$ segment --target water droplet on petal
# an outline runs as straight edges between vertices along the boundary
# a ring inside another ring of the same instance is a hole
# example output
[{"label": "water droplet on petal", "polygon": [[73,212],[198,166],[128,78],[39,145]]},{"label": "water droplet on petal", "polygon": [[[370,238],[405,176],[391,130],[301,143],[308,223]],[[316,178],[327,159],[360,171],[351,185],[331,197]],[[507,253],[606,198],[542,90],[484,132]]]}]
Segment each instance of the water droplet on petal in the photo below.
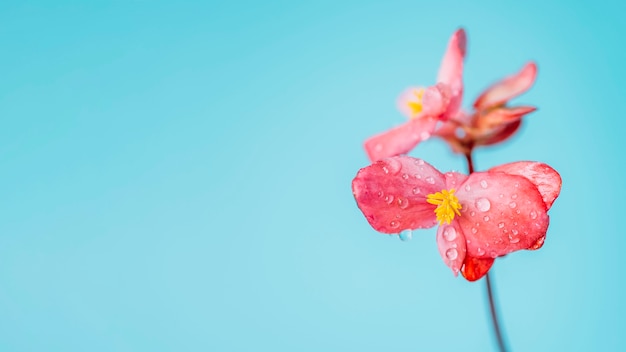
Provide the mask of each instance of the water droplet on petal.
[{"label": "water droplet on petal", "polygon": [[445,229],[443,232],[443,236],[446,241],[454,241],[457,237],[457,233],[456,231],[453,227],[449,226],[445,228]]},{"label": "water droplet on petal", "polygon": [[479,211],[486,212],[490,210],[491,204],[489,200],[485,198],[480,198],[478,199],[477,199],[475,204]]},{"label": "water droplet on petal", "polygon": [[408,230],[408,229],[400,232],[399,235],[400,240],[404,241],[408,241],[412,239],[412,234],[413,236],[412,230]]},{"label": "water droplet on petal", "polygon": [[517,236],[519,232],[515,229],[513,229],[512,228],[511,233],[516,236],[516,234]]},{"label": "water droplet on petal", "polygon": [[514,188],[518,188],[519,187],[519,183],[517,181],[514,186],[516,187]]},{"label": "water droplet on petal", "polygon": [[480,255],[481,256],[485,254],[485,250],[479,247],[478,249],[477,247],[477,251],[478,255]]},{"label": "water droplet on petal", "polygon": [[473,234],[477,233],[477,229],[476,228],[472,228],[471,230]]},{"label": "water droplet on petal", "polygon": [[421,159],[417,159],[413,162],[417,165],[424,165],[424,161]]},{"label": "water droplet on petal", "polygon": [[412,189],[413,194],[419,194],[421,192],[419,188],[416,187]]},{"label": "water droplet on petal", "polygon": [[489,216],[486,216],[482,219],[486,222],[490,220]]},{"label": "water droplet on petal", "polygon": [[516,212],[516,214],[520,214],[521,212],[521,210],[517,209]]},{"label": "water droplet on petal", "polygon": [[505,224],[502,222],[501,221],[498,225],[499,228],[503,228]]},{"label": "water droplet on petal", "polygon": [[475,216],[475,212],[473,211],[471,211],[470,214],[471,216]]},{"label": "water droplet on petal", "polygon": [[509,205],[510,208],[515,208],[517,206],[516,202],[510,202]]},{"label": "water droplet on petal", "polygon": [[382,166],[384,167],[382,168],[385,174],[388,174],[389,172],[388,168],[386,166]]},{"label": "water droplet on petal", "polygon": [[457,249],[453,248],[451,248],[447,250],[445,254],[447,259],[452,260],[453,260],[457,259],[458,255],[458,253]]},{"label": "water droplet on petal", "polygon": [[400,170],[401,170],[402,166],[401,162],[399,160],[392,158],[390,158],[385,160],[387,164],[383,169],[386,170],[385,173],[390,173],[393,175],[397,174]]},{"label": "water droplet on petal", "polygon": [[434,184],[435,182],[434,178],[430,176],[429,176],[425,178],[425,181],[430,184]]},{"label": "water droplet on petal", "polygon": [[409,178],[409,175],[405,173],[403,173],[402,176],[403,179],[406,180]]},{"label": "water droplet on petal", "polygon": [[395,228],[394,229],[399,227],[400,225],[401,224],[397,221],[391,221],[389,225],[391,228]]},{"label": "water droplet on petal", "polygon": [[468,183],[465,187],[465,190],[469,192],[471,189],[471,187]]},{"label": "water droplet on petal", "polygon": [[519,196],[515,193],[513,194],[512,194],[511,198],[514,199],[515,199]]},{"label": "water droplet on petal", "polygon": [[426,139],[430,138],[430,133],[423,131],[425,132],[420,133],[420,136],[421,140],[428,140]]},{"label": "water droplet on petal", "polygon": [[536,219],[537,217],[537,213],[535,211],[531,211],[530,214],[531,219]]},{"label": "water droplet on petal", "polygon": [[407,208],[409,204],[408,199],[404,198],[398,198],[397,201],[398,204],[401,209],[405,209]]},{"label": "water droplet on petal", "polygon": [[388,195],[386,196],[385,197],[385,201],[387,204],[391,204],[393,202],[394,198],[394,196],[392,195]]},{"label": "water droplet on petal", "polygon": [[488,187],[488,183],[484,180],[482,180],[481,179],[480,184],[483,189],[486,189]]},{"label": "water droplet on petal", "polygon": [[518,237],[510,237],[510,243],[514,244],[520,242],[520,238]]},{"label": "water droplet on petal", "polygon": [[496,257],[497,259],[497,253],[495,251],[491,251],[490,254],[491,257],[495,259]]}]

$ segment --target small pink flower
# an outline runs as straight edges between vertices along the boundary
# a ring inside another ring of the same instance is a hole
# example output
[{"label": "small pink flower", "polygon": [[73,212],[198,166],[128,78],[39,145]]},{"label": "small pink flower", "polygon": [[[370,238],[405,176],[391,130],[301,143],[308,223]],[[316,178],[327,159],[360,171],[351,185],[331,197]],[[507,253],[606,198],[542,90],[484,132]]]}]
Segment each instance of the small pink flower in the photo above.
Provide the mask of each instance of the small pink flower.
[{"label": "small pink flower", "polygon": [[485,90],[474,103],[474,111],[470,114],[460,113],[437,129],[436,135],[449,143],[455,152],[467,154],[475,147],[496,144],[509,138],[518,130],[523,116],[536,110],[536,107],[529,106],[507,107],[508,101],[528,90],[534,83],[537,73],[537,68],[535,62],[528,62],[519,72],[500,81]]},{"label": "small pink flower", "polygon": [[423,140],[428,139],[435,130],[438,121],[445,121],[449,118],[455,116],[459,110],[462,101],[463,87],[462,78],[463,64],[466,48],[466,37],[464,29],[459,29],[452,35],[442,61],[439,72],[436,85],[425,88],[418,88],[412,87],[406,90],[399,98],[398,105],[401,111],[409,117],[409,121],[399,126],[368,139],[364,145],[366,151],[371,161],[375,161],[383,158],[407,153]]},{"label": "small pink flower", "polygon": [[548,165],[537,162],[515,162],[495,167],[485,172],[476,172],[469,175],[453,172],[443,174],[422,160],[406,156],[400,156],[381,160],[360,170],[352,183],[353,194],[360,209],[371,226],[377,231],[389,234],[396,234],[406,230],[429,228],[439,224],[436,238],[440,255],[456,276],[460,270],[467,280],[476,281],[487,273],[496,258],[521,249],[538,249],[543,245],[549,222],[547,211],[560,193],[561,183],[560,175]]}]

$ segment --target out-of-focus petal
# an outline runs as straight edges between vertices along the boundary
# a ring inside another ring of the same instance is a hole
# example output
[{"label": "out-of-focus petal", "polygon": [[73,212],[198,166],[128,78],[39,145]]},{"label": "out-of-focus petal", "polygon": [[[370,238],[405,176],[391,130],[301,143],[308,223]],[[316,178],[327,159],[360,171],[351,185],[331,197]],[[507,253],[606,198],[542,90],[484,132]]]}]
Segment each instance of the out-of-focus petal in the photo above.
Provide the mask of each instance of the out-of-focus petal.
[{"label": "out-of-focus petal", "polygon": [[507,107],[497,108],[489,111],[485,114],[478,117],[475,121],[476,127],[479,129],[490,129],[504,124],[508,124],[520,119],[527,114],[535,111],[536,107],[526,106],[522,106],[520,107],[515,107],[511,108]]},{"label": "out-of-focus petal", "polygon": [[522,121],[523,120],[519,119],[511,123],[503,125],[487,131],[481,131],[477,134],[474,135],[474,146],[484,146],[491,145],[503,142],[514,135],[517,131],[521,125]]},{"label": "out-of-focus petal", "polygon": [[448,46],[441,63],[437,79],[438,82],[445,83],[450,89],[451,93],[447,113],[452,114],[459,110],[462,98],[463,90],[463,83],[462,79],[463,69],[463,63],[466,52],[466,32],[462,29],[458,29],[452,36],[449,41]]},{"label": "out-of-focus petal", "polygon": [[486,109],[492,107],[500,105],[528,90],[533,84],[535,80],[537,72],[537,65],[533,62],[529,62],[517,73],[498,82],[485,90],[474,103],[474,107],[478,110]]},{"label": "out-of-focus petal", "polygon": [[432,166],[422,160],[404,156],[400,156],[381,160],[360,170],[352,183],[353,193],[358,206],[371,226],[377,231],[389,234],[395,234],[407,229],[429,228],[436,224],[435,206],[426,202],[426,195],[441,191],[445,186],[445,176]]},{"label": "out-of-focus petal", "polygon": [[437,124],[437,118],[425,116],[418,119],[414,119],[392,129],[372,137],[365,141],[364,147],[369,159],[373,162],[385,158],[408,153],[411,150],[419,143],[429,138],[435,129]]},{"label": "out-of-focus petal", "polygon": [[457,190],[456,194],[462,206],[460,217],[454,219],[459,222],[467,240],[467,254],[472,257],[479,258],[493,258],[505,255],[511,252],[523,249],[527,249],[536,243],[538,239],[545,235],[549,222],[546,206],[536,186],[524,176],[512,175],[505,173],[504,172],[478,172],[471,174],[461,187]]},{"label": "out-of-focus petal", "polygon": [[548,210],[560,193],[562,182],[560,175],[555,169],[544,163],[528,161],[522,161],[520,162],[515,162],[502,165],[489,169],[488,172],[503,172],[509,174],[522,176],[528,179],[536,186],[542,197],[542,198]]},{"label": "out-of-focus petal", "polygon": [[457,275],[463,265],[466,253],[466,239],[461,229],[456,222],[453,221],[449,226],[445,224],[439,227],[437,231],[437,243],[440,254],[445,264],[452,269],[455,276]]},{"label": "out-of-focus petal", "polygon": [[491,258],[476,258],[466,255],[464,265],[461,271],[462,275],[469,281],[475,281],[483,277],[489,270],[493,264],[495,259]]}]

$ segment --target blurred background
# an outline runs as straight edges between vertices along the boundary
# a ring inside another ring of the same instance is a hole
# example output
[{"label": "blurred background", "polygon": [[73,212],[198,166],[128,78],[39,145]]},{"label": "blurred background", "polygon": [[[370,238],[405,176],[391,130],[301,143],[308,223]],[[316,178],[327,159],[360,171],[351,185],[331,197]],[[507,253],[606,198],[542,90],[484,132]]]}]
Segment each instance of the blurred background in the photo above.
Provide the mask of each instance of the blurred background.
[{"label": "blurred background", "polygon": [[[416,231],[410,242],[374,232],[360,213],[351,194],[351,180],[368,161],[361,146],[366,138],[405,121],[395,107],[396,96],[409,85],[433,85],[449,36],[461,25],[468,32],[468,54],[465,66],[465,108],[487,86],[535,59],[540,69],[535,87],[514,102],[539,106],[516,137],[499,147],[476,152],[478,170],[515,160],[540,160],[554,166],[563,175],[563,191],[551,210],[551,224],[542,250],[518,252],[496,261],[492,274],[505,335],[513,351],[617,351],[626,344],[625,235],[621,205],[625,198],[622,110],[626,27],[622,2],[374,1],[7,1],[0,2],[0,351],[458,351],[495,351],[482,280],[473,284],[453,276],[438,254],[434,230]],[[439,140],[430,140],[411,152],[443,170],[465,170],[464,161]]]}]

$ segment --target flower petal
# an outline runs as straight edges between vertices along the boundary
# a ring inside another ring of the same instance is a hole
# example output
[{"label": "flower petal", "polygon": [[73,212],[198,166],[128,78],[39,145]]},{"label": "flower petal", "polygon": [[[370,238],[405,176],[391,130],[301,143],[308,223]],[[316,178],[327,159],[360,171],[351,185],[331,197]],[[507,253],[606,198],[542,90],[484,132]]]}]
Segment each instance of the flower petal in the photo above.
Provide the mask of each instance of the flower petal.
[{"label": "flower petal", "polygon": [[462,275],[469,281],[475,281],[483,277],[489,270],[494,263],[495,259],[491,258],[476,258],[466,255],[464,265],[461,271]]},{"label": "flower petal", "polygon": [[360,170],[352,183],[353,193],[358,206],[372,227],[377,231],[389,234],[395,234],[407,229],[429,228],[436,224],[435,206],[426,202],[426,195],[441,191],[445,186],[444,175],[423,160],[405,156],[400,156],[381,160]]},{"label": "flower petal", "polygon": [[462,29],[458,29],[452,36],[449,41],[448,46],[441,63],[437,79],[438,82],[445,83],[451,90],[450,103],[448,106],[447,114],[454,114],[459,110],[461,103],[463,91],[463,84],[462,80],[463,68],[463,62],[466,52],[466,32]]},{"label": "flower petal", "polygon": [[407,153],[415,147],[419,143],[429,138],[435,129],[437,124],[437,119],[429,116],[425,116],[421,118],[414,119],[392,129],[367,139],[364,145],[365,150],[369,158],[372,162],[388,157],[396,156]]},{"label": "flower petal", "polygon": [[464,262],[466,254],[466,239],[461,229],[456,222],[453,222],[449,225],[444,225],[440,226],[437,231],[437,243],[440,254],[447,266],[451,268],[455,276],[457,276]]},{"label": "flower petal", "polygon": [[562,183],[562,179],[557,171],[548,165],[540,162],[523,161],[510,163],[491,168],[488,172],[503,172],[509,174],[522,176],[528,179],[536,186],[542,197],[547,209],[549,209],[560,193]]},{"label": "flower petal", "polygon": [[535,80],[537,72],[537,65],[533,62],[529,62],[517,73],[498,82],[485,90],[474,103],[474,107],[478,110],[486,109],[492,107],[500,105],[528,90],[533,84]]},{"label": "flower petal", "polygon": [[517,131],[521,125],[522,121],[523,120],[519,119],[518,120],[495,128],[489,131],[484,134],[474,135],[473,138],[475,146],[485,146],[500,143],[506,140],[514,135]]},{"label": "flower petal", "polygon": [[493,258],[505,255],[511,252],[529,248],[535,244],[537,240],[546,234],[549,222],[547,210],[541,195],[537,188],[531,181],[524,177],[500,172],[478,172],[470,175],[456,194],[462,206],[461,215],[453,220],[459,222],[467,241],[467,254],[472,257],[479,258]]},{"label": "flower petal", "polygon": [[524,106],[519,107],[515,107],[511,108],[506,107],[498,108],[493,109],[476,119],[476,127],[480,129],[488,129],[496,127],[505,124],[511,123],[520,119],[525,115],[532,112],[536,110],[536,107]]}]

